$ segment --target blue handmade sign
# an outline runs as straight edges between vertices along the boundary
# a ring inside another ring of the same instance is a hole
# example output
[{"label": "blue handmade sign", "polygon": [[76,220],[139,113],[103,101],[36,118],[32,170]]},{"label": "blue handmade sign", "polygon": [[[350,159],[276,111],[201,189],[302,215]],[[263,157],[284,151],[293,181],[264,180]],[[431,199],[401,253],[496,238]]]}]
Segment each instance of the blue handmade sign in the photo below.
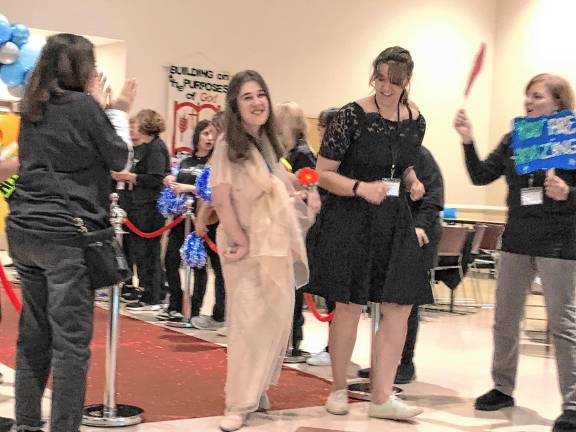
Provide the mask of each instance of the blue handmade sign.
[{"label": "blue handmade sign", "polygon": [[551,115],[532,118],[528,117],[518,117],[514,119],[512,138],[512,143],[516,172],[520,174],[527,174],[539,170],[545,170],[553,168],[576,170],[576,116],[568,109]]}]

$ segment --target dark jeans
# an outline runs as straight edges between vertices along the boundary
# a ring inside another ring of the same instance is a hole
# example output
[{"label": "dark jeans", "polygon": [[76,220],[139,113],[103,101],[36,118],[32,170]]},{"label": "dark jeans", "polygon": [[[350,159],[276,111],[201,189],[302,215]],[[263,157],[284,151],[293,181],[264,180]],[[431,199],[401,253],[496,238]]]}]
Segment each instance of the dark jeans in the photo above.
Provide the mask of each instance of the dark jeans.
[{"label": "dark jeans", "polygon": [[90,286],[81,249],[56,243],[50,238],[34,236],[16,229],[8,229],[8,239],[12,258],[21,279],[23,309],[20,317],[16,359],[16,420],[19,430],[38,430],[42,426],[41,413],[41,402],[48,378],[52,371],[53,384],[50,431],[55,432],[73,432],[79,430],[82,416],[93,326],[93,308],[94,294]]},{"label": "dark jeans", "polygon": [[[136,266],[140,288],[143,290],[142,301],[148,304],[157,304],[161,303],[162,286],[161,241],[161,236],[153,238],[143,238],[131,232],[128,238],[129,243],[129,249],[133,262]],[[165,223],[165,218],[157,211],[155,202],[154,204],[134,205],[128,216],[137,228],[145,232],[150,232],[155,231],[163,227]]]},{"label": "dark jeans", "polygon": [[295,293],[295,303],[293,319],[292,328],[292,336],[291,345],[294,350],[299,350],[300,345],[303,338],[303,327],[305,320],[302,310],[304,301],[304,289],[298,289]]},{"label": "dark jeans", "polygon": [[[181,224],[171,230],[165,257],[165,263],[166,275],[170,292],[170,301],[169,310],[182,312],[182,291],[179,270],[181,262],[180,252],[179,252],[184,240],[184,226]],[[212,317],[215,321],[221,322],[225,320],[225,287],[220,260],[218,254],[214,252],[206,245],[207,254],[214,272],[215,280],[215,303],[213,308]],[[194,269],[194,286],[191,301],[191,308],[192,316],[199,316],[205,294],[207,285],[207,269],[204,267],[200,269]],[[215,242],[216,238],[216,234],[217,224],[208,226],[208,237]]]}]

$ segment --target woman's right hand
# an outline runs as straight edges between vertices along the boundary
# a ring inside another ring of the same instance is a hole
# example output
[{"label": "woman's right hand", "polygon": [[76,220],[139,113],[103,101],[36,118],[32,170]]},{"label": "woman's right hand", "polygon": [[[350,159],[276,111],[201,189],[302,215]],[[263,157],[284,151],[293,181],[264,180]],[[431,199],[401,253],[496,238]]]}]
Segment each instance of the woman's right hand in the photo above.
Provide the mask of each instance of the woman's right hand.
[{"label": "woman's right hand", "polygon": [[168,176],[164,177],[163,182],[164,186],[169,186],[176,182],[176,177],[173,175],[166,175]]},{"label": "woman's right hand", "polygon": [[224,257],[228,260],[232,262],[238,261],[245,257],[248,254],[249,248],[247,239],[239,244],[234,244],[227,249],[224,253]]},{"label": "woman's right hand", "polygon": [[382,203],[385,199],[390,188],[382,181],[374,181],[372,182],[360,182],[357,189],[357,195],[364,199],[368,202],[372,204],[378,205]]},{"label": "woman's right hand", "polygon": [[471,143],[473,140],[472,129],[472,125],[464,109],[457,110],[457,112],[453,123],[454,127],[457,132],[461,137],[463,143]]},{"label": "woman's right hand", "polygon": [[111,88],[109,91],[109,108],[114,109],[121,110],[119,111],[129,112],[136,96],[137,84],[135,79],[129,79],[131,80],[126,80],[120,93],[117,98],[114,99]]}]

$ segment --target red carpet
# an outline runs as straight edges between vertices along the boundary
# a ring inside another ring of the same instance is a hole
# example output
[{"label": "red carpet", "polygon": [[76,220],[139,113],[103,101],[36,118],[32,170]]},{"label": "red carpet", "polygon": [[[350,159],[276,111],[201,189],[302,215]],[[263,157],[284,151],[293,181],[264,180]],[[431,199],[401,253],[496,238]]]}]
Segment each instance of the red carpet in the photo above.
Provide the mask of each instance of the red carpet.
[{"label": "red carpet", "polygon": [[[151,422],[222,415],[224,408],[224,383],[226,371],[226,356],[224,348],[208,342],[134,319],[121,317],[120,324],[121,334],[119,343],[117,389],[117,402],[138,406],[144,409],[146,421]],[[323,405],[329,390],[329,383],[319,378],[286,368],[282,373],[279,385],[272,388],[269,394],[273,409],[287,409]],[[87,403],[101,403],[103,399],[104,383],[104,367],[107,321],[107,312],[96,307],[95,320],[95,331],[92,348],[92,365],[89,373]],[[2,291],[2,305],[3,319],[0,325],[0,362],[14,368],[18,316]]]}]

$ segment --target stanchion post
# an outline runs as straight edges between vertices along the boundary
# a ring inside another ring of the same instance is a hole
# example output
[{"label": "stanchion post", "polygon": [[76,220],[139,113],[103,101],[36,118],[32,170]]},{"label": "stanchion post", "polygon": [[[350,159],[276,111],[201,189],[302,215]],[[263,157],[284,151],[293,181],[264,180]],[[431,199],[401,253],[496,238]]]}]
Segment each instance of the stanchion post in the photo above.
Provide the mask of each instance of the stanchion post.
[{"label": "stanchion post", "polygon": [[[186,265],[185,272],[185,277],[183,295],[182,312],[183,318],[181,322],[167,322],[166,325],[171,327],[182,328],[193,328],[191,321],[192,317],[191,302],[192,268],[188,265]],[[187,238],[191,231],[192,226],[193,210],[194,199],[190,196],[185,203],[186,210],[185,215],[185,238]]]},{"label": "stanchion post", "polygon": [[[108,427],[122,427],[135,425],[142,422],[144,411],[139,407],[117,404],[115,399],[116,393],[117,355],[118,349],[120,292],[124,282],[120,282],[110,288],[109,319],[107,337],[106,362],[106,377],[103,404],[90,405],[85,407],[82,423],[87,426]],[[124,232],[122,227],[127,214],[118,204],[118,194],[114,193],[111,196],[111,209],[110,220],[115,232],[118,243],[122,246]]]}]

